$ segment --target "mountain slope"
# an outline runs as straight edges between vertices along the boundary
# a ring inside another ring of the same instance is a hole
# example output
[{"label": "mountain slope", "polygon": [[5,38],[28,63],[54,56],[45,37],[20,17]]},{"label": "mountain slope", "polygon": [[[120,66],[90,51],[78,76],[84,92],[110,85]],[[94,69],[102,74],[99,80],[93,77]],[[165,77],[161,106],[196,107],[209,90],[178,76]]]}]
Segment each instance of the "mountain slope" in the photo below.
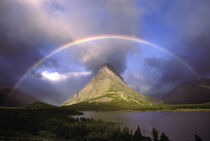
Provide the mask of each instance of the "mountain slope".
[{"label": "mountain slope", "polygon": [[14,90],[10,88],[2,88],[4,89],[0,89],[0,106],[20,106],[24,105],[37,101],[36,99],[30,96],[29,95],[22,92],[18,90],[17,89],[14,93],[10,93]]},{"label": "mountain slope", "polygon": [[132,89],[125,83],[123,79],[118,72],[116,72],[114,68],[110,65],[109,64],[105,64],[98,72],[96,76],[92,78],[86,86],[81,90],[77,93],[73,95],[73,97],[64,102],[63,105],[71,105],[76,108],[80,106],[80,109],[95,109],[101,106],[104,108],[110,107],[111,105],[111,108],[124,109],[124,108],[128,109],[132,107],[143,107],[154,106],[158,104],[161,104],[161,102],[155,99],[148,96],[145,96],[139,93]]},{"label": "mountain slope", "polygon": [[201,103],[210,102],[210,79],[201,79],[201,80],[189,83],[184,83],[180,85],[174,89],[163,99],[165,103],[172,104],[194,104]]}]

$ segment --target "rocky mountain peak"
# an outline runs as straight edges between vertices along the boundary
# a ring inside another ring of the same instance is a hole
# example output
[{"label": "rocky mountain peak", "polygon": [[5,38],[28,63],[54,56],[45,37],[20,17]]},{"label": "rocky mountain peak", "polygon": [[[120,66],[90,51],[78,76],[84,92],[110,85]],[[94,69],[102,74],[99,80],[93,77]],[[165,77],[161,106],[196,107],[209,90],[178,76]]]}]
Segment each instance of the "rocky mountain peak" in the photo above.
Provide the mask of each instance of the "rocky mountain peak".
[{"label": "rocky mountain peak", "polygon": [[105,63],[98,71],[98,73],[88,82],[86,86],[75,94],[70,98],[65,101],[64,101],[63,105],[67,106],[68,105],[81,104],[85,107],[89,107],[90,105],[94,103],[98,105],[96,106],[92,106],[96,108],[100,105],[107,104],[107,108],[114,105],[119,108],[125,109],[123,108],[127,107],[130,107],[131,103],[133,103],[133,105],[140,106],[144,105],[145,106],[150,106],[158,102],[159,104],[159,101],[155,100],[153,100],[153,98],[148,97],[141,94],[132,89],[124,82],[122,76],[121,78],[120,73],[115,70],[114,67],[107,63]]},{"label": "rocky mountain peak", "polygon": [[107,63],[106,63],[99,69],[98,73],[104,72],[108,73],[109,71],[113,73],[117,76],[123,81],[124,81],[123,77],[121,77],[120,73],[117,71],[116,70],[111,64]]}]

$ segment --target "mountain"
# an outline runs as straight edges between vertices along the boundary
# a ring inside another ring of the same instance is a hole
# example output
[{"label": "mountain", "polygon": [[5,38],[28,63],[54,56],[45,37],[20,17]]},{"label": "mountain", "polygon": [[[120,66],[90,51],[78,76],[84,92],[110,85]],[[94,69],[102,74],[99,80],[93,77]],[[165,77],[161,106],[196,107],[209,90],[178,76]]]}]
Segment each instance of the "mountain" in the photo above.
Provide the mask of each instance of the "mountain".
[{"label": "mountain", "polygon": [[161,102],[160,101],[148,96],[143,95],[132,89],[128,86],[120,75],[111,65],[106,63],[101,67],[96,75],[90,80],[86,86],[63,103],[64,106],[71,105],[71,107],[82,110],[94,110],[99,109],[103,110],[126,109],[135,109],[149,107],[154,107],[159,104],[161,104]]},{"label": "mountain", "polygon": [[13,93],[12,94],[13,89],[11,88],[2,88],[4,89],[0,89],[0,106],[20,106],[24,105],[37,101],[36,99],[30,96],[29,95],[18,90],[17,90]]},{"label": "mountain", "polygon": [[164,102],[170,104],[196,104],[201,103],[210,102],[210,79],[202,79],[197,81],[188,83],[184,83],[180,85],[171,91],[167,96],[163,98]]}]

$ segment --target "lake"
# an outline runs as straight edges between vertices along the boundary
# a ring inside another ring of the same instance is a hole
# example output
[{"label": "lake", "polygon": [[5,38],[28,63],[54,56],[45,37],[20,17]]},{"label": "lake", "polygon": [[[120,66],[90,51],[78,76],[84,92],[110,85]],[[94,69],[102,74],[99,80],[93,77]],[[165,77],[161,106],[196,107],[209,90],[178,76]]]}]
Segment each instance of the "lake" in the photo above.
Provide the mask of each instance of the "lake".
[{"label": "lake", "polygon": [[84,117],[86,117],[96,119],[101,119],[106,121],[121,122],[134,131],[137,127],[139,124],[140,126],[143,134],[146,135],[151,136],[151,132],[152,128],[156,128],[161,132],[165,132],[167,136],[169,136],[170,141],[194,141],[194,135],[197,134],[202,137],[203,141],[210,141],[210,112],[84,112]]}]

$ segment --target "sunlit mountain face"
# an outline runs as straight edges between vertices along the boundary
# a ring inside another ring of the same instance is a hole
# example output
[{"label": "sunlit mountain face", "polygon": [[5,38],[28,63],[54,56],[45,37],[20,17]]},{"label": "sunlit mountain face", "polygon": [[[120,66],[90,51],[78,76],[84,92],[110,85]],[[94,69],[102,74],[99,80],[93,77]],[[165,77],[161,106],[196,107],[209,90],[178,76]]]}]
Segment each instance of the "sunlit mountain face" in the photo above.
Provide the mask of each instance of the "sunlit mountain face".
[{"label": "sunlit mountain face", "polygon": [[120,76],[119,72],[116,71],[114,67],[107,63],[101,67],[97,73],[88,83],[85,87],[76,93],[69,99],[65,101],[62,105],[65,106],[71,106],[75,109],[84,110],[133,110],[136,108],[154,108],[164,106],[164,105],[161,101],[156,99],[139,93],[129,87],[121,76]]},{"label": "sunlit mountain face", "polygon": [[164,97],[176,87],[181,84],[199,81],[201,78],[210,79],[210,65],[208,65],[210,60],[210,13],[210,1],[185,0],[169,1],[165,0],[161,1],[154,1],[141,0],[126,1],[102,0],[74,1],[64,0],[60,1],[52,0],[0,0],[0,88],[16,88],[36,99],[57,105],[62,103],[68,98],[82,89],[97,72],[104,63],[110,63],[124,79],[128,86],[140,93],[158,98]]}]

